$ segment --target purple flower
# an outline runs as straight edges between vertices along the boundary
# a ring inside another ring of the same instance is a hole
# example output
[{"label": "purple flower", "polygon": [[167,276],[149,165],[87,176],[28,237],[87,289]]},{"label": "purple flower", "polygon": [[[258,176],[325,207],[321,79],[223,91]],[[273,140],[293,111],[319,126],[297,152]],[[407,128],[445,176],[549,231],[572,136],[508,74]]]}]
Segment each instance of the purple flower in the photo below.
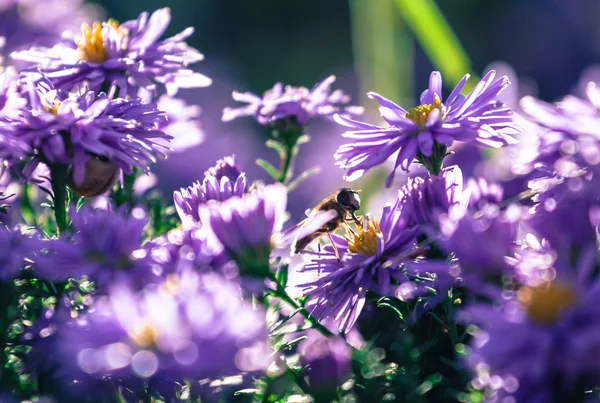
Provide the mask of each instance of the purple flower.
[{"label": "purple flower", "polygon": [[150,281],[153,274],[146,260],[144,260],[145,254],[142,250],[142,232],[147,222],[143,210],[136,208],[131,216],[104,210],[91,210],[83,207],[79,212],[72,210],[70,216],[74,233],[69,239],[55,239],[46,241],[43,246],[46,252],[38,257],[35,262],[34,269],[41,278],[53,280],[64,280],[75,277],[87,276],[96,283],[96,288],[104,288],[113,281],[127,282],[131,284]]},{"label": "purple flower", "polygon": [[165,113],[167,117],[166,121],[159,122],[159,128],[167,134],[172,137],[172,141],[164,144],[169,147],[175,152],[181,152],[199,145],[204,139],[204,133],[201,128],[198,118],[200,114],[200,107],[196,105],[189,105],[184,100],[166,95],[162,95],[157,101],[157,108]]},{"label": "purple flower", "polygon": [[560,245],[566,248],[580,248],[596,242],[598,238],[598,230],[600,223],[600,205],[599,178],[594,171],[593,175],[588,175],[565,179],[539,195],[534,199],[538,202],[532,209],[532,216],[529,222],[536,233],[550,241],[552,245]]},{"label": "purple flower", "polygon": [[538,169],[543,168],[543,176],[550,177],[556,176],[562,178],[577,175],[578,171],[583,170],[596,166],[600,163],[600,131],[599,127],[600,115],[597,109],[600,105],[600,91],[593,82],[589,84],[586,90],[587,100],[581,99],[574,96],[567,96],[560,102],[556,104],[549,104],[532,97],[526,97],[521,100],[521,107],[529,119],[539,126],[538,134],[539,142],[536,157],[530,164]]},{"label": "purple flower", "polygon": [[284,185],[278,183],[258,188],[251,193],[233,197],[221,202],[211,201],[200,208],[200,217],[203,224],[209,226],[224,248],[227,255],[236,261],[243,274],[247,274],[265,277],[269,272],[269,261],[270,253],[281,231],[285,216],[287,201],[287,191]]},{"label": "purple flower", "polygon": [[316,331],[312,330],[307,333],[308,338],[300,343],[298,350],[300,357],[300,362],[303,367],[303,373],[307,376],[314,395],[324,401],[329,401],[335,398],[338,385],[342,384],[351,375],[351,348],[342,337],[335,337],[329,338],[322,335]]},{"label": "purple flower", "polygon": [[[576,398],[600,380],[599,351],[600,314],[600,282],[594,274],[597,246],[584,250],[572,266],[569,256],[554,255],[554,261],[538,259],[548,255],[549,250],[543,251],[541,242],[537,242],[539,247],[530,254],[525,255],[526,267],[533,268],[531,258],[545,266],[543,271],[539,266],[528,274],[523,271],[524,265],[520,267],[520,279],[527,281],[514,293],[506,293],[507,299],[500,306],[483,304],[472,306],[463,315],[465,321],[477,323],[481,327],[472,340],[469,362],[477,375],[472,383],[477,389],[490,388],[492,395],[488,401],[500,401],[507,396],[512,396],[516,401],[539,402],[551,401],[558,396],[564,396],[566,401]],[[523,257],[517,257],[519,266]]]},{"label": "purple flower", "polygon": [[0,225],[0,256],[0,281],[7,281],[13,278],[17,277],[23,267],[30,264],[34,255],[40,248],[40,244],[35,234],[26,235],[19,232],[11,231],[4,226]]},{"label": "purple flower", "polygon": [[24,141],[14,136],[16,130],[10,123],[10,119],[18,117],[21,109],[25,106],[26,101],[21,95],[18,90],[18,77],[13,69],[8,69],[0,74],[0,158],[4,160],[16,160],[26,154],[30,150],[30,146]]},{"label": "purple flower", "polygon": [[233,155],[217,161],[216,165],[205,172],[205,177],[201,184],[198,180],[191,186],[179,190],[174,192],[174,200],[176,209],[180,218],[185,226],[188,227],[200,222],[199,207],[210,200],[224,201],[234,196],[241,196],[247,191],[246,177],[235,161],[235,156]]},{"label": "purple flower", "polygon": [[450,266],[449,274],[454,277],[460,277],[463,281],[463,285],[475,293],[492,295],[498,292],[499,288],[486,284],[486,282],[494,283],[499,286],[499,280],[510,271],[506,262],[506,257],[511,255],[515,249],[518,226],[521,218],[521,208],[515,205],[510,207],[505,211],[500,211],[496,205],[489,204],[482,209],[474,213],[470,212],[457,221],[447,218],[442,220],[440,237],[436,239],[436,245],[446,253],[453,253],[458,260],[458,267]]},{"label": "purple flower", "polygon": [[[187,380],[214,379],[218,377],[265,369],[269,352],[266,346],[267,335],[264,312],[253,308],[252,303],[241,298],[238,287],[213,274],[185,279],[194,282],[195,288],[182,294],[170,288],[137,292],[121,285],[113,287],[107,296],[96,297],[89,313],[77,320],[68,320],[59,324],[56,344],[59,372],[80,382],[69,382],[74,392],[89,392],[95,388],[97,392],[114,393],[114,386],[126,388],[138,399],[143,398],[145,381],[151,390],[160,393],[168,402],[175,397],[176,382],[182,384]],[[192,396],[199,391],[199,385],[192,385]]]},{"label": "purple flower", "polygon": [[34,158],[25,171],[30,173],[38,163],[70,165],[74,186],[82,188],[86,180],[94,178],[87,172],[106,166],[111,176],[117,176],[119,168],[128,173],[132,173],[132,167],[149,170],[147,165],[156,161],[155,154],[165,156],[164,152],[154,139],[169,140],[170,136],[157,129],[158,122],[165,119],[164,115],[152,105],[146,105],[137,99],[130,101],[121,98],[111,99],[104,93],[97,94],[90,91],[81,96],[54,89],[51,84],[41,80],[36,86],[30,82],[27,87],[29,105],[21,111],[19,117],[6,120],[11,123],[14,139],[25,143],[34,151]]},{"label": "purple flower", "polygon": [[[34,44],[38,45],[51,46],[60,40],[61,36],[65,31],[76,30],[83,20],[87,22],[102,14],[99,6],[88,3],[84,4],[83,0],[49,0],[36,4],[26,0],[2,0],[0,4],[0,36],[6,39],[2,53],[6,55],[13,51],[28,48]],[[6,60],[9,64],[12,60]]]},{"label": "purple flower", "polygon": [[408,220],[409,225],[419,227],[422,233],[426,235],[434,235],[439,229],[439,219],[447,216],[455,221],[464,215],[470,201],[470,189],[463,189],[463,181],[462,172],[458,166],[444,168],[438,176],[432,176],[428,175],[424,178],[417,177],[409,179],[408,183],[399,190],[399,197],[402,201],[403,216]]},{"label": "purple flower", "polygon": [[315,257],[300,270],[314,273],[316,277],[313,281],[300,285],[308,299],[307,308],[320,322],[329,318],[338,322],[340,332],[346,333],[353,327],[365,304],[366,292],[370,290],[381,295],[402,297],[407,288],[401,284],[408,283],[402,268],[404,262],[411,261],[416,255],[416,229],[409,227],[401,207],[401,199],[394,204],[385,206],[380,221],[368,215],[363,220],[362,227],[358,227],[356,232],[350,231],[345,238],[334,236],[340,260],[330,245],[322,252],[308,252]]},{"label": "purple flower", "polygon": [[480,209],[489,204],[499,204],[503,199],[503,189],[501,185],[489,182],[480,176],[478,179],[471,178],[467,181],[466,188],[470,193],[469,207],[472,208]]},{"label": "purple flower", "polygon": [[490,70],[467,97],[460,94],[469,76],[465,76],[443,103],[441,73],[433,71],[430,77],[429,87],[421,96],[421,105],[407,111],[393,102],[376,93],[371,92],[367,95],[379,102],[381,115],[389,126],[383,127],[356,121],[337,115],[333,118],[340,124],[357,130],[346,131],[342,136],[357,140],[352,143],[342,145],[335,154],[336,164],[346,170],[345,179],[351,181],[357,179],[370,169],[383,163],[393,154],[398,152],[394,169],[387,180],[386,186],[391,186],[397,166],[406,170],[416,157],[422,161],[433,156],[439,159],[443,158],[447,148],[455,141],[462,141],[478,146],[499,148],[516,142],[511,135],[518,133],[519,129],[512,119],[512,110],[495,101],[498,94],[510,84],[506,76],[494,81],[495,72]]},{"label": "purple flower", "polygon": [[[164,8],[156,11],[149,16],[147,12],[141,13],[137,20],[131,20],[121,24],[113,20],[103,23],[95,22],[91,27],[86,24],[82,25],[81,34],[64,40],[52,48],[32,48],[26,51],[13,53],[13,58],[39,64],[41,72],[47,76],[56,88],[69,91],[77,87],[87,87],[98,93],[105,85],[115,85],[122,90],[119,95],[135,97],[138,88],[142,87],[151,90],[155,83],[165,84],[169,94],[174,95],[179,88],[189,88],[204,87],[211,84],[211,80],[205,76],[188,69],[187,65],[203,60],[203,55],[184,42],[194,32],[191,27],[172,37],[163,40],[159,40],[166,30],[171,20],[170,9]],[[37,69],[31,73],[37,75]]]},{"label": "purple flower", "polygon": [[[191,268],[203,272],[223,269],[229,260],[225,257],[223,247],[207,226],[195,226],[189,229],[174,229],[163,236],[152,240],[143,246],[151,263],[152,271],[164,276],[185,271]],[[230,277],[232,273],[226,273]]]},{"label": "purple flower", "polygon": [[302,87],[285,86],[281,83],[277,83],[273,88],[265,92],[262,98],[254,94],[233,92],[234,101],[248,103],[247,106],[235,108],[226,107],[223,111],[222,121],[227,122],[245,116],[254,116],[258,123],[266,125],[288,118],[294,119],[297,124],[304,125],[311,117],[320,116],[330,117],[337,113],[344,115],[354,115],[363,113],[363,108],[355,106],[346,106],[350,101],[350,97],[339,90],[331,91],[331,86],[335,80],[335,76],[330,76],[314,86],[312,90]]}]

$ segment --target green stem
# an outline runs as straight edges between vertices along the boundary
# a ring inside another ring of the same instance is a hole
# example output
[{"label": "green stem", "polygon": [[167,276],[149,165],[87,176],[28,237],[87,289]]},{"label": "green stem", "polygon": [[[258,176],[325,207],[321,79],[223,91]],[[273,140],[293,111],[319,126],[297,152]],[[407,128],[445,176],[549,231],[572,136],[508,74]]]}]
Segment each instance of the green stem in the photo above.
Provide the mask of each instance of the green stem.
[{"label": "green stem", "polygon": [[[329,337],[335,335],[321,324],[302,306],[293,298],[287,294],[287,292],[279,284],[276,290],[270,290],[272,295],[289,304],[295,311],[299,313],[310,323],[311,327],[318,331],[325,336]],[[271,280],[276,281],[274,278]]]},{"label": "green stem", "polygon": [[306,394],[311,394],[311,390],[309,386],[301,376],[294,370],[285,364],[286,366],[286,374],[302,391]]},{"label": "green stem", "polygon": [[294,151],[295,145],[284,144],[285,150],[285,155],[282,161],[281,168],[281,175],[278,181],[283,184],[286,184],[294,156],[295,152]]},{"label": "green stem", "polygon": [[431,156],[427,157],[419,151],[417,154],[416,160],[425,167],[431,176],[437,176],[442,171],[443,167],[443,161],[447,154],[447,148],[445,145],[434,142]]},{"label": "green stem", "polygon": [[64,232],[68,229],[67,214],[66,189],[67,171],[67,165],[50,165],[52,192],[53,190],[53,200],[55,217],[59,234]]},{"label": "green stem", "polygon": [[447,297],[444,303],[444,309],[446,316],[447,323],[447,327],[452,344],[455,345],[459,342],[460,337],[459,337],[455,319],[454,316],[454,306],[453,297]]}]

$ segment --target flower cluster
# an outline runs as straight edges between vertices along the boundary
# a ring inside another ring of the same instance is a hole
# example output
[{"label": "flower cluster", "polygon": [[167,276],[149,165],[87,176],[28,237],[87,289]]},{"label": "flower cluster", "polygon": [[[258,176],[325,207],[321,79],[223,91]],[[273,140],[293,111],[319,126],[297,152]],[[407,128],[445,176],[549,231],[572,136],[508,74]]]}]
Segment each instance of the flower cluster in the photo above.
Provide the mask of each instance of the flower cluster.
[{"label": "flower cluster", "polygon": [[[175,94],[179,88],[192,88],[209,86],[212,82],[206,76],[188,69],[187,65],[203,60],[203,55],[195,49],[187,45],[184,41],[193,34],[193,28],[189,28],[174,36],[163,40],[159,40],[166,30],[171,20],[170,9],[164,8],[156,11],[150,15],[144,11],[136,20],[127,21],[121,24],[112,19],[103,23],[95,22],[90,26],[84,23],[81,28],[81,33],[64,39],[52,48],[34,48],[12,54],[13,58],[41,65],[41,71],[57,89],[68,90],[77,87],[87,87],[91,90],[98,91],[107,86],[114,85],[118,88],[121,96],[135,96],[139,87],[150,89],[157,83],[164,84],[171,95]],[[38,75],[36,69],[32,75]]]},{"label": "flower cluster", "polygon": [[256,94],[233,92],[234,101],[248,103],[247,106],[236,108],[226,107],[223,111],[222,121],[226,122],[244,116],[253,116],[261,125],[269,125],[278,120],[291,119],[300,125],[304,125],[310,118],[318,115],[330,117],[337,113],[344,115],[362,114],[363,108],[356,106],[344,106],[350,102],[350,97],[340,90],[331,91],[331,86],[335,81],[335,76],[330,76],[317,84],[310,90],[304,87],[285,86],[281,83],[277,83],[273,88],[265,92],[262,98]]},{"label": "flower cluster", "polygon": [[[172,17],[166,7],[121,24],[113,20],[81,25],[81,33],[55,37],[57,26],[39,33],[37,46],[7,37],[14,64],[0,74],[0,390],[1,401],[103,402],[247,401],[368,401],[563,402],[597,400],[600,383],[600,256],[600,157],[600,91],[593,82],[586,87],[586,100],[571,95],[552,105],[528,96],[521,101],[519,118],[497,98],[511,83],[491,70],[473,87],[467,87],[468,74],[444,97],[440,72],[433,72],[417,106],[408,110],[372,91],[385,126],[353,120],[364,108],[350,105],[349,95],[333,87],[334,75],[309,88],[276,85],[262,96],[234,91],[233,99],[247,105],[223,109],[222,122],[249,115],[271,133],[266,145],[278,153],[280,166],[256,159],[272,181],[251,181],[232,154],[217,161],[199,180],[165,198],[142,174],[171,152],[198,145],[204,139],[198,121],[200,108],[172,96],[180,89],[210,85],[210,79],[188,68],[203,56],[186,42],[193,28],[162,40]],[[294,176],[295,163],[310,121],[325,117],[350,130],[340,135],[352,140],[327,157],[343,169],[346,181],[356,180],[395,155],[394,167],[385,184],[392,188],[397,167],[407,171],[414,161],[426,168],[389,191],[372,175],[360,190],[343,186],[315,204],[303,220],[296,218],[297,192],[318,196],[303,180],[317,173],[319,166]],[[519,166],[511,179],[526,189],[470,162],[504,159],[511,154]],[[0,17],[47,9],[22,0],[0,5]],[[53,16],[80,16],[84,10],[78,0],[71,0]],[[536,147],[510,147],[526,135]],[[492,148],[484,157],[475,147]],[[495,152],[504,146],[513,153]]]}]

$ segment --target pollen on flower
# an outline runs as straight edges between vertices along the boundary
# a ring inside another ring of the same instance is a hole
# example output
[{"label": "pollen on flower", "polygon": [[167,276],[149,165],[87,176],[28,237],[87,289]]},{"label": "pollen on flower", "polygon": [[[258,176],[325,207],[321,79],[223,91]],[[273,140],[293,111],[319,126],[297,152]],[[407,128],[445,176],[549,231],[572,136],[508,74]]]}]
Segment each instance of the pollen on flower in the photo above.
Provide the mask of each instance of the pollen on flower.
[{"label": "pollen on flower", "polygon": [[381,235],[381,232],[378,221],[374,218],[369,216],[364,217],[363,226],[358,226],[358,234],[352,231],[345,236],[348,243],[348,249],[351,253],[360,254],[371,256],[375,255],[377,252],[378,240]]},{"label": "pollen on flower", "polygon": [[58,115],[58,109],[60,108],[61,102],[57,99],[55,99],[52,105],[45,105],[43,106],[45,111],[49,113],[51,113],[56,116]]},{"label": "pollen on flower", "polygon": [[529,316],[535,321],[544,324],[552,324],[565,309],[577,301],[577,296],[572,288],[563,284],[552,282],[548,282],[535,287],[521,287],[518,292],[518,297],[525,308]]},{"label": "pollen on flower", "polygon": [[87,23],[83,23],[81,28],[82,34],[75,37],[75,42],[78,47],[81,59],[87,61],[95,63],[102,63],[109,59],[109,55],[105,47],[104,40],[102,33],[104,27],[108,26],[117,31],[121,30],[119,24],[116,20],[110,19],[105,23],[95,22],[93,24],[91,28]]},{"label": "pollen on flower", "polygon": [[131,332],[129,334],[130,339],[140,346],[143,347],[149,347],[155,345],[158,337],[158,332],[155,327],[150,324],[146,322],[142,322]]},{"label": "pollen on flower", "polygon": [[438,95],[436,93],[434,96],[434,104],[427,104],[418,106],[407,111],[405,117],[421,127],[425,127],[430,114],[435,109],[441,109],[441,101]]}]

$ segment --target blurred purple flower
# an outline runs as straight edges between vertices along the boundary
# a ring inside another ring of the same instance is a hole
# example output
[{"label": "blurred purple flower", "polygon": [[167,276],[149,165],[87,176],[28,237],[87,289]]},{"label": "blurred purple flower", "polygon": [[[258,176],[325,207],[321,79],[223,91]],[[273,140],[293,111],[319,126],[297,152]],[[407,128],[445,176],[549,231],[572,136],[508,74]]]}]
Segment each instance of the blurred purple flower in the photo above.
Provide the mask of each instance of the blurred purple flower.
[{"label": "blurred purple flower", "polygon": [[[514,298],[506,299],[502,305],[480,304],[467,309],[462,318],[469,323],[477,323],[481,328],[472,339],[469,362],[475,373],[475,378],[472,382],[477,389],[490,388],[494,394],[489,401],[500,401],[510,395],[515,401],[542,402],[555,400],[560,395],[569,401],[596,384],[600,376],[599,355],[600,340],[597,336],[600,331],[600,321],[596,320],[600,315],[600,280],[594,275],[597,246],[584,250],[572,266],[569,256],[560,256],[548,259],[550,251],[541,241],[532,242],[535,254],[525,254],[526,266],[534,270],[527,273],[523,272],[522,256],[517,258],[517,266],[521,265],[521,279],[525,281],[525,285],[520,286]],[[542,271],[539,263],[546,268]]]},{"label": "blurred purple flower", "polygon": [[187,229],[175,229],[160,237],[156,238],[145,244],[144,248],[153,267],[153,272],[157,272],[162,276],[167,276],[172,273],[180,273],[191,268],[203,272],[221,269],[229,261],[224,255],[223,247],[210,229],[204,226]]},{"label": "blurred purple flower", "polygon": [[269,259],[271,251],[277,242],[285,217],[287,201],[287,191],[284,185],[278,183],[260,187],[251,192],[242,196],[232,197],[222,202],[212,201],[200,207],[200,218],[203,224],[209,226],[223,246],[228,256],[235,260],[243,274],[248,274],[252,276],[266,277],[269,272]]},{"label": "blurred purple flower", "polygon": [[462,172],[458,166],[452,166],[443,169],[437,177],[428,175],[424,178],[417,177],[409,179],[408,183],[399,190],[399,197],[402,201],[403,214],[409,225],[419,227],[423,235],[429,236],[434,234],[440,229],[439,219],[447,216],[453,220],[457,220],[465,214],[470,201],[470,189],[463,189],[463,181]]},{"label": "blurred purple flower", "polygon": [[0,74],[0,158],[6,160],[15,160],[26,154],[31,149],[27,142],[15,137],[15,128],[10,123],[10,119],[18,117],[22,108],[26,105],[26,101],[19,92],[18,85],[18,77],[16,73],[13,69],[8,69]]},{"label": "blurred purple flower", "polygon": [[[57,345],[60,372],[68,374],[91,388],[104,385],[105,393],[114,393],[114,386],[127,388],[139,399],[143,398],[145,381],[149,388],[161,394],[165,400],[170,401],[175,398],[176,382],[183,383],[188,379],[213,379],[223,376],[265,369],[269,352],[266,345],[267,335],[264,312],[253,308],[251,303],[241,299],[238,287],[213,274],[196,278],[196,289],[181,296],[175,291],[171,292],[146,290],[137,293],[121,285],[115,285],[107,296],[97,297],[89,313],[77,321],[69,320],[59,325]],[[199,391],[199,385],[192,385],[191,393]]]},{"label": "blurred purple flower", "polygon": [[315,257],[299,271],[315,273],[315,278],[310,282],[299,285],[308,299],[307,308],[320,322],[329,318],[338,322],[340,332],[347,333],[354,325],[364,306],[367,289],[382,295],[393,296],[403,299],[406,291],[407,280],[402,269],[402,264],[413,259],[419,253],[415,248],[417,231],[409,227],[399,199],[395,204],[384,206],[380,222],[368,215],[364,218],[362,227],[357,227],[358,233],[351,232],[346,235],[345,239],[335,236],[335,243],[340,257],[339,261],[331,245],[322,252],[304,252]]},{"label": "blurred purple flower", "polygon": [[500,279],[510,271],[506,261],[506,257],[512,255],[515,248],[519,222],[521,215],[521,208],[515,205],[510,207],[505,211],[500,211],[497,205],[489,204],[473,214],[471,213],[466,214],[460,220],[442,219],[440,236],[435,242],[445,253],[453,253],[458,260],[458,266],[450,267],[449,275],[462,278],[463,286],[475,293],[493,295],[499,293],[501,284]]},{"label": "blurred purple flower", "polygon": [[75,277],[87,276],[96,283],[96,289],[103,289],[114,281],[126,282],[130,284],[137,284],[150,281],[153,274],[147,262],[143,259],[145,255],[143,251],[139,251],[142,247],[142,233],[147,221],[145,214],[140,208],[135,208],[131,216],[126,216],[119,212],[83,208],[78,211],[72,210],[70,214],[74,234],[67,239],[53,239],[45,241],[43,245],[46,252],[40,255],[35,261],[34,269],[40,278],[55,280],[64,280]]},{"label": "blurred purple flower", "polygon": [[[13,51],[28,48],[34,45],[52,46],[58,42],[65,31],[71,31],[77,29],[82,22],[89,22],[102,14],[101,9],[98,5],[86,3],[82,0],[48,0],[41,2],[36,2],[28,0],[2,0],[0,4],[0,37],[6,38],[3,54],[8,54]],[[5,60],[11,65],[12,60]]]},{"label": "blurred purple flower", "polygon": [[[597,242],[600,222],[600,186],[598,169],[594,168],[592,172],[569,178],[554,178],[546,180],[554,183],[533,199],[537,202],[532,209],[532,217],[528,220],[535,232],[544,238],[549,240],[555,248],[559,246],[568,249],[573,248],[577,249]],[[537,184],[543,180],[536,180]],[[569,253],[566,250],[559,252]]]},{"label": "blurred purple flower", "polygon": [[346,170],[345,179],[351,181],[357,179],[370,169],[383,163],[393,154],[398,152],[395,167],[386,182],[386,186],[391,186],[397,166],[407,170],[414,158],[429,158],[436,154],[443,158],[446,147],[452,145],[454,141],[461,141],[480,146],[497,148],[517,143],[512,136],[520,131],[512,118],[512,110],[495,100],[498,94],[510,84],[506,76],[494,81],[495,72],[490,70],[467,97],[460,94],[469,76],[465,76],[451,93],[443,104],[442,99],[442,80],[439,72],[433,71],[430,77],[429,87],[421,96],[421,105],[407,111],[393,102],[378,94],[372,92],[367,95],[379,102],[381,115],[389,126],[383,127],[356,121],[338,115],[334,117],[339,124],[356,129],[343,133],[344,137],[357,140],[352,143],[342,145],[335,154],[336,164]]},{"label": "blurred purple flower", "polygon": [[499,204],[503,199],[503,189],[501,185],[487,181],[483,178],[480,177],[476,178],[470,178],[467,182],[465,189],[470,192],[470,196],[469,207],[478,209],[482,208],[488,204]]},{"label": "blurred purple flower", "polygon": [[298,348],[300,359],[300,363],[304,367],[302,372],[306,376],[311,387],[311,391],[318,400],[329,401],[335,398],[338,386],[347,380],[351,373],[352,356],[350,347],[342,337],[326,337],[316,331],[312,330],[307,333],[307,339],[301,342]]},{"label": "blurred purple flower", "polygon": [[210,200],[224,201],[234,196],[242,196],[247,190],[246,176],[245,175],[235,161],[235,154],[219,160],[214,167],[209,168],[205,173],[205,177],[201,184],[198,180],[191,186],[175,191],[173,196],[177,212],[185,227],[189,227],[200,222],[199,207]]},{"label": "blurred purple flower", "polygon": [[265,92],[262,98],[254,94],[233,92],[233,100],[249,104],[247,106],[235,108],[226,107],[223,111],[222,121],[227,122],[245,116],[253,116],[261,125],[267,125],[279,120],[290,118],[294,119],[297,124],[304,125],[311,117],[320,116],[330,117],[337,113],[344,115],[355,115],[363,113],[363,108],[355,106],[346,106],[350,101],[350,97],[339,90],[331,91],[331,86],[335,80],[335,76],[330,76],[316,84],[312,90],[302,87],[285,86],[281,83],[277,83],[273,88]]},{"label": "blurred purple flower", "polygon": [[521,107],[529,119],[540,127],[539,132],[539,144],[536,157],[531,163],[535,166],[540,166],[552,176],[570,177],[579,170],[600,164],[600,125],[600,113],[598,109],[600,105],[600,89],[593,83],[589,83],[586,89],[586,100],[570,95],[557,104],[549,104],[532,97],[526,97],[521,100]]},{"label": "blurred purple flower", "polygon": [[103,23],[95,22],[91,27],[86,24],[82,25],[81,34],[64,40],[52,48],[34,47],[29,50],[13,53],[12,57],[19,60],[35,63],[40,67],[31,70],[31,74],[38,75],[37,69],[47,76],[56,88],[69,91],[77,87],[86,87],[98,92],[106,86],[114,85],[121,89],[120,96],[135,97],[138,88],[142,87],[151,90],[156,83],[164,84],[169,94],[174,95],[179,88],[191,88],[204,87],[211,84],[211,80],[205,76],[187,68],[188,65],[203,60],[203,55],[184,42],[195,31],[190,27],[178,34],[165,40],[159,40],[166,30],[171,20],[170,9],[164,8],[156,11],[149,16],[147,12],[142,12],[137,19],[120,24],[113,20]]},{"label": "blurred purple flower", "polygon": [[170,147],[173,152],[181,152],[199,145],[204,139],[204,133],[201,128],[198,118],[200,114],[200,107],[196,105],[190,105],[180,98],[176,98],[166,95],[162,95],[157,101],[157,108],[165,113],[167,118],[166,121],[159,122],[159,128],[167,134],[172,137],[171,141],[164,145]]},{"label": "blurred purple flower", "polygon": [[17,231],[11,231],[3,225],[0,225],[0,256],[0,281],[8,281],[17,276],[25,265],[29,265],[36,252],[41,249],[41,244],[37,239],[36,234],[22,234]]},{"label": "blurred purple flower", "polygon": [[14,138],[25,143],[37,152],[24,172],[32,172],[38,163],[71,165],[75,185],[81,186],[86,178],[86,172],[94,161],[117,167],[128,173],[132,173],[132,167],[149,170],[147,165],[156,161],[155,154],[165,156],[164,151],[155,143],[154,139],[169,140],[170,136],[157,129],[157,124],[166,117],[152,105],[143,104],[139,99],[128,101],[121,98],[111,99],[104,93],[97,94],[90,91],[81,96],[54,89],[50,83],[42,81],[36,85],[29,81],[27,87],[29,105],[23,109],[18,117],[8,120],[14,132]]}]

